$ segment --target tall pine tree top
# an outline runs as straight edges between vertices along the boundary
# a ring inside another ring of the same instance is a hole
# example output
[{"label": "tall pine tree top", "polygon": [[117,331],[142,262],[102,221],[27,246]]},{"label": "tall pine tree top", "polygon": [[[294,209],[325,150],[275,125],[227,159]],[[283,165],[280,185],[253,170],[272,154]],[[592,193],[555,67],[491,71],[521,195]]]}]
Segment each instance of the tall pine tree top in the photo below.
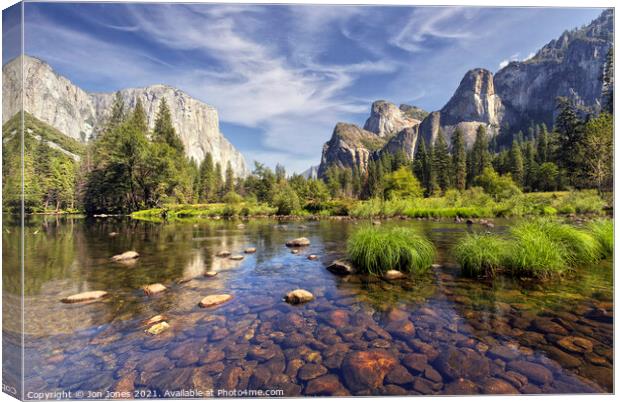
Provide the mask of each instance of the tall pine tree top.
[{"label": "tall pine tree top", "polygon": [[164,97],[160,102],[153,133],[153,141],[167,144],[180,153],[185,149],[180,139],[177,135],[173,125],[170,110]]}]

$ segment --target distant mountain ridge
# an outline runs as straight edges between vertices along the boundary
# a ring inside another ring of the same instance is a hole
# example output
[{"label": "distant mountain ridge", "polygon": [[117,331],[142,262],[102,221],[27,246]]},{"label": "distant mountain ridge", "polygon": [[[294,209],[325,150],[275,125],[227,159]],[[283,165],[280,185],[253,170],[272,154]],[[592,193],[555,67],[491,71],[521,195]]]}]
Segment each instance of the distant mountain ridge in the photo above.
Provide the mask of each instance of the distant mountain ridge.
[{"label": "distant mountain ridge", "polygon": [[608,52],[613,43],[613,9],[607,9],[587,26],[565,32],[557,39],[552,40],[528,60],[510,63],[495,74],[485,69],[479,68],[467,71],[454,94],[441,109],[430,113],[405,105],[398,108],[393,104],[383,100],[373,102],[370,115],[362,129],[352,124],[337,123],[331,138],[323,147],[319,176],[324,176],[330,166],[352,168],[364,172],[368,164],[368,158],[377,157],[383,152],[395,153],[402,150],[411,160],[422,137],[426,144],[433,144],[441,133],[448,144],[455,129],[459,128],[463,133],[466,146],[470,148],[474,141],[477,128],[482,124],[491,136],[497,136],[501,132],[513,133],[519,130],[525,131],[531,124],[545,123],[551,128],[555,119],[557,97],[566,97],[582,110],[588,112],[599,112],[601,107],[602,85],[600,78]]},{"label": "distant mountain ridge", "polygon": [[[3,90],[5,97],[3,104],[3,124],[21,110],[20,88],[21,84],[21,60],[23,56],[24,109],[34,117],[48,124],[71,138],[85,143],[95,137],[97,128],[101,126],[107,117],[114,97],[114,93],[88,93],[57,73],[45,62],[33,57],[25,55],[3,65]],[[181,90],[165,85],[158,84],[142,88],[129,88],[120,91],[127,107],[132,108],[140,98],[146,110],[149,127],[153,127],[160,100],[165,98],[170,108],[174,126],[184,146],[187,156],[200,163],[208,152],[212,154],[215,163],[219,162],[224,170],[229,162],[236,176],[245,176],[247,172],[246,162],[243,156],[219,131],[219,117],[215,108],[193,98]]]}]

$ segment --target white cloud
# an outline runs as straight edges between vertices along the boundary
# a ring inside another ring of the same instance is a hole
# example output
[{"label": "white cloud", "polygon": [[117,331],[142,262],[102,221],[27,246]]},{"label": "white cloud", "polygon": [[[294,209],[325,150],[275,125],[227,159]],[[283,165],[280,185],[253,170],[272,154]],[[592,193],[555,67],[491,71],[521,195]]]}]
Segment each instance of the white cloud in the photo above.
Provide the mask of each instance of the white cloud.
[{"label": "white cloud", "polygon": [[512,55],[507,59],[502,60],[499,64],[499,68],[501,69],[507,66],[510,62],[519,60],[519,53],[516,53]]}]

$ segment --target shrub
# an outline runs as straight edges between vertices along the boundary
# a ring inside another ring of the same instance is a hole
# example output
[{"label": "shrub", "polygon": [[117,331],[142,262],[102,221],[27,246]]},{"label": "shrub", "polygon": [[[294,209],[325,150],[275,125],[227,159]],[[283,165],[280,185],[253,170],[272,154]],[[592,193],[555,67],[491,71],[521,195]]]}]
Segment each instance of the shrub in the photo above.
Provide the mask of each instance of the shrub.
[{"label": "shrub", "polygon": [[561,213],[601,213],[605,205],[604,200],[599,196],[595,190],[583,190],[581,191],[572,191],[566,196],[559,201],[557,208]]},{"label": "shrub", "polygon": [[242,203],[243,199],[240,195],[233,191],[230,191],[223,196],[222,201],[227,204],[237,204]]},{"label": "shrub", "polygon": [[594,238],[599,244],[601,255],[605,257],[613,256],[614,240],[614,234],[613,221],[609,219],[600,219],[590,222],[587,227],[589,231]]},{"label": "shrub", "polygon": [[276,193],[274,194],[272,203],[275,208],[277,208],[277,215],[291,215],[295,211],[300,209],[300,203],[299,198],[297,194],[290,186],[286,185],[276,190]]},{"label": "shrub", "polygon": [[500,176],[492,167],[488,167],[483,170],[482,174],[475,179],[477,185],[481,186],[487,194],[491,195],[497,202],[504,199],[508,199],[522,193],[512,179],[510,175]]},{"label": "shrub", "polygon": [[382,227],[378,228],[372,227],[364,227],[355,232],[349,239],[347,246],[348,257],[361,273],[380,274],[392,268],[404,272],[424,272],[429,268],[433,260],[435,252],[434,246],[425,238],[412,229],[395,227],[390,228]]},{"label": "shrub", "polygon": [[457,261],[461,266],[463,274],[470,276],[479,276],[484,275],[493,277],[502,266],[506,257],[506,253],[509,247],[507,241],[493,234],[468,234],[457,243],[453,251]]},{"label": "shrub", "polygon": [[385,178],[385,186],[384,195],[386,199],[399,198],[404,198],[421,197],[423,193],[422,187],[417,179],[413,174],[410,168],[406,166],[402,166],[401,168],[389,174]]}]

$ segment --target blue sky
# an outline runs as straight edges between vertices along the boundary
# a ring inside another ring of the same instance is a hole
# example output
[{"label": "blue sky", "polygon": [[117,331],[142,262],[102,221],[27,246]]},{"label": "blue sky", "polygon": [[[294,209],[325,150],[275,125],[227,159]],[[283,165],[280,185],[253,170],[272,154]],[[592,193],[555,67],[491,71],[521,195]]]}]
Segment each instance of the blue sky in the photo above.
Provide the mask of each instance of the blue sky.
[{"label": "blue sky", "polygon": [[[369,112],[371,101],[380,99],[416,105],[430,111],[441,108],[448,100],[466,71],[477,66],[496,72],[507,60],[523,60],[565,30],[586,24],[600,14],[601,9],[414,7],[338,6],[295,6],[144,4],[25,3],[25,53],[44,59],[57,71],[88,91],[108,92],[127,87],[137,87],[160,83],[172,85],[217,108],[220,114],[221,131],[246,157],[249,163],[256,159],[271,166],[282,162],[289,171],[301,171],[319,162],[323,143],[329,139],[336,121],[347,121],[362,125]],[[10,57],[11,48],[6,48],[3,58]]]}]

